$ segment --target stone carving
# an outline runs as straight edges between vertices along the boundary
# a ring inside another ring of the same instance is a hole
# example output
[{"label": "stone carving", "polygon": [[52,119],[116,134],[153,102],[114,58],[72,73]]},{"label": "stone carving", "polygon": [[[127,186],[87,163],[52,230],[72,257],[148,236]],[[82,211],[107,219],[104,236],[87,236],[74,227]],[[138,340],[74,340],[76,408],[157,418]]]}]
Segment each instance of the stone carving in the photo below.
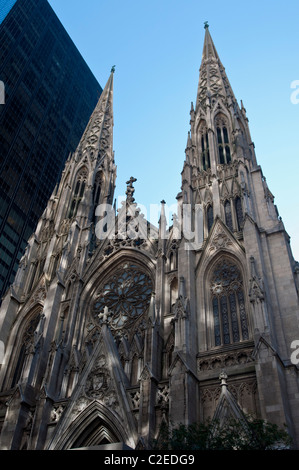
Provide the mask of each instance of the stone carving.
[{"label": "stone carving", "polygon": [[81,396],[76,402],[73,408],[72,413],[75,416],[82,412],[89,404],[90,402],[90,400],[83,396]]},{"label": "stone carving", "polygon": [[94,305],[94,317],[101,323],[108,323],[113,335],[120,330],[127,330],[131,329],[133,325],[148,309],[150,301],[152,289],[152,282],[148,275],[140,270],[138,266],[132,263],[125,263],[108,279],[100,289],[97,295]]},{"label": "stone carving", "polygon": [[140,400],[140,391],[138,390],[130,393],[132,405],[134,409],[139,408]]},{"label": "stone carving", "polygon": [[89,399],[96,399],[100,401],[111,409],[116,410],[118,406],[117,396],[115,390],[113,389],[113,385],[110,372],[107,367],[106,359],[104,355],[100,355],[95,362],[92,369],[87,378],[85,385],[84,392],[85,396]]},{"label": "stone carving", "polygon": [[29,303],[29,305],[33,305],[35,303],[43,303],[45,299],[47,294],[45,284],[45,282],[43,278],[40,284],[35,291]]},{"label": "stone carving", "polygon": [[252,362],[254,360],[252,356],[253,348],[247,349],[242,349],[242,351],[231,351],[228,353],[214,355],[202,358],[198,358],[198,372],[204,372],[213,370],[224,369],[230,366],[245,364]]},{"label": "stone carving", "polygon": [[65,404],[54,404],[51,414],[51,415],[50,419],[52,423],[54,422],[58,422],[65,408]]},{"label": "stone carving", "polygon": [[232,242],[221,227],[219,226],[218,226],[211,242],[210,250],[212,251],[216,251],[221,249],[226,248],[232,245]]},{"label": "stone carving", "polygon": [[252,276],[249,281],[249,297],[251,302],[263,301],[264,299],[263,283],[260,277],[258,277],[255,264],[255,260],[253,256],[250,257],[251,271],[251,276]]},{"label": "stone carving", "polygon": [[[241,382],[234,382],[228,384],[229,390],[241,408],[245,413],[256,414],[256,401],[257,383],[255,378],[249,378]],[[215,411],[220,397],[221,391],[221,385],[216,385],[207,387],[203,386],[200,390],[200,399],[203,411],[203,415],[205,419],[213,417]]]},{"label": "stone carving", "polygon": [[157,404],[163,407],[168,407],[169,403],[169,385],[165,385],[163,386],[159,386],[157,392]]}]

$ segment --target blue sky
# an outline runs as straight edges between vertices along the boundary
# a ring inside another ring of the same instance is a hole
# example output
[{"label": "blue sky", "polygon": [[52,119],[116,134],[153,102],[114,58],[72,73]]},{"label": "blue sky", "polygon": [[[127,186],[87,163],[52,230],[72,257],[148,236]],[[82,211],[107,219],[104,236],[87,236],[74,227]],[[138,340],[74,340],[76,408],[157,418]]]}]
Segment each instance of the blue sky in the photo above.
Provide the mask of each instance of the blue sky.
[{"label": "blue sky", "polygon": [[[116,65],[114,80],[114,145],[116,162],[118,169],[116,197],[125,195],[127,179],[131,176],[137,177],[135,199],[149,210],[150,204],[159,204],[163,198],[169,205],[174,204],[181,185],[181,175],[189,126],[191,100],[195,103],[204,36],[204,22],[209,21],[211,34],[237,99],[242,100],[247,111],[252,138],[255,144],[257,158],[289,235],[294,256],[299,260],[298,180],[299,176],[299,104],[292,103],[291,94],[299,102],[299,0],[252,0],[248,2],[233,0],[220,1],[184,0],[84,0],[48,0],[94,74],[103,88],[109,76],[112,65]],[[293,81],[296,89],[290,88]]]}]

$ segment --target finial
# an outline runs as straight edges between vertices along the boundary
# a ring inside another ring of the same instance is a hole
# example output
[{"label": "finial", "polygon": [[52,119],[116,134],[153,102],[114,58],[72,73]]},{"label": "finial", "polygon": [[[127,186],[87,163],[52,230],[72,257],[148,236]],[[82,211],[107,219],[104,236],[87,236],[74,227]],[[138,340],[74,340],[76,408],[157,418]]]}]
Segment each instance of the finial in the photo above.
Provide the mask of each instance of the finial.
[{"label": "finial", "polygon": [[204,24],[204,28],[206,29],[210,28],[209,27],[208,21],[205,21]]},{"label": "finial", "polygon": [[135,188],[133,187],[133,183],[137,181],[137,179],[131,176],[129,180],[129,181],[126,182],[127,186],[126,197],[127,195],[127,202],[132,203],[133,203],[135,199],[134,199],[133,195],[135,191]]},{"label": "finial", "polygon": [[227,385],[227,379],[228,377],[225,371],[226,370],[222,370],[219,376],[219,380],[221,381],[221,385],[222,387],[226,387]]},{"label": "finial", "polygon": [[156,315],[155,308],[155,292],[152,292],[151,296],[149,309],[148,312],[148,318],[152,320],[153,323],[155,320]]},{"label": "finial", "polygon": [[111,73],[114,73],[115,71],[115,67],[117,66],[113,65],[111,69]]}]

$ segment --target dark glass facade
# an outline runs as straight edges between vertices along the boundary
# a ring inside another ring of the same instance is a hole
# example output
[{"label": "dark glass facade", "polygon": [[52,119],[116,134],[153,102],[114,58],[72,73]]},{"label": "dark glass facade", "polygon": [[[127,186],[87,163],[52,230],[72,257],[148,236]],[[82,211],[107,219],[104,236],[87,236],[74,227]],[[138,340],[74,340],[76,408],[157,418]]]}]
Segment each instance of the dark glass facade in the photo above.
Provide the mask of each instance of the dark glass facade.
[{"label": "dark glass facade", "polygon": [[29,238],[34,231],[38,220],[45,208],[70,152],[75,150],[93,110],[101,93],[102,89],[46,0],[17,0],[0,25],[0,80],[5,85],[5,104],[0,104],[0,299],[4,294],[7,288],[13,281],[19,262]]}]

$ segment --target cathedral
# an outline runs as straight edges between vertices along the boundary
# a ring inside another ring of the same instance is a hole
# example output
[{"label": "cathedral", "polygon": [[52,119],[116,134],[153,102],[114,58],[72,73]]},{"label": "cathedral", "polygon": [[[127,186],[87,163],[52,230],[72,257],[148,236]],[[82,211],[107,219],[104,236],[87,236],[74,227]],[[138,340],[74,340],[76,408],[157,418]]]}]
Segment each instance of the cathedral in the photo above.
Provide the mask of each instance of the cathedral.
[{"label": "cathedral", "polygon": [[292,344],[299,339],[299,266],[293,257],[288,236],[256,156],[243,103],[238,104],[206,24],[203,51],[195,106],[191,105],[190,124],[177,199],[177,213],[173,217],[173,225],[166,230],[165,202],[161,201],[159,222],[156,227],[143,216],[134,197],[136,178],[128,176],[126,198],[119,208],[115,207],[116,166],[113,148],[113,91],[114,67],[75,152],[70,154],[61,177],[28,244],[14,281],[3,298],[0,313],[0,338],[4,351],[0,367],[0,450],[151,449],[162,425],[190,424],[216,418],[221,422],[229,416],[242,420],[250,415],[287,428],[295,448],[299,448],[299,395],[298,366],[292,360]]}]

